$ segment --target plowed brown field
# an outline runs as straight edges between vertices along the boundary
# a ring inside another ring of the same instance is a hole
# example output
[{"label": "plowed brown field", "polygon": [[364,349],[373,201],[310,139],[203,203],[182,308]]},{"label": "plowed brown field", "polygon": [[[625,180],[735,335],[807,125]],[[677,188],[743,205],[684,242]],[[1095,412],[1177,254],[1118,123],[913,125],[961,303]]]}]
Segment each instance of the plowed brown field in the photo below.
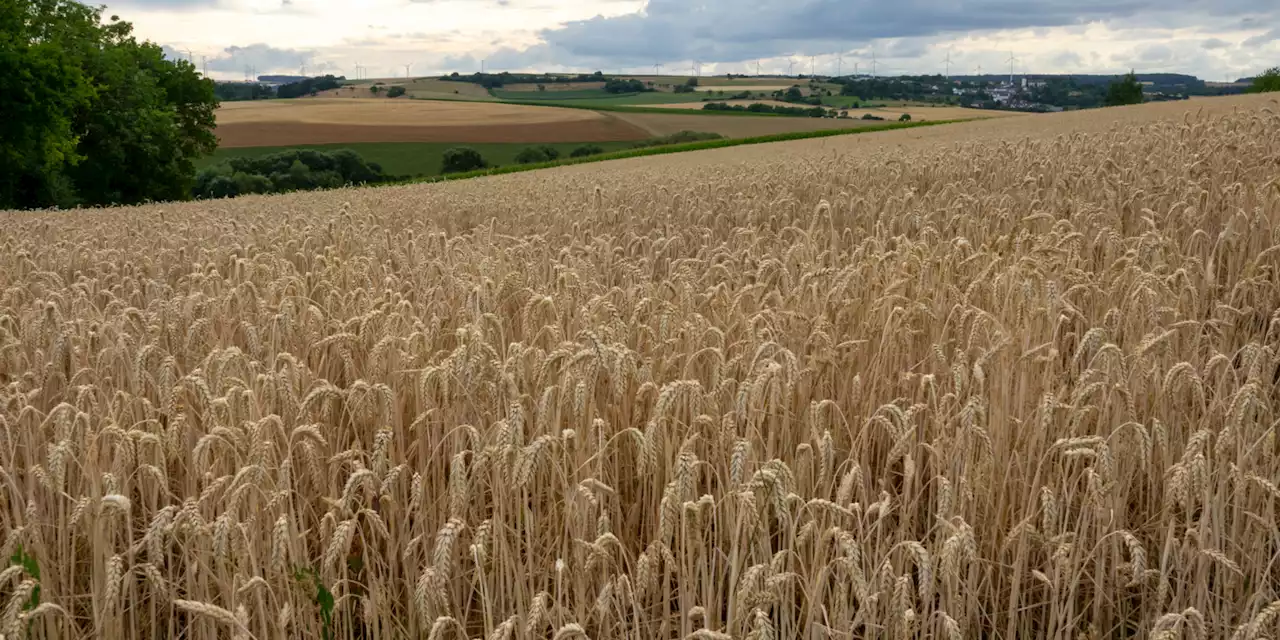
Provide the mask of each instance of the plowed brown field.
[{"label": "plowed brown field", "polygon": [[584,110],[488,103],[431,101],[341,100],[306,99],[301,100],[230,103],[219,110],[217,132],[222,147],[285,146],[290,145],[365,142],[493,142],[540,143],[565,141],[588,142],[639,140],[649,136],[645,129],[608,114]]}]

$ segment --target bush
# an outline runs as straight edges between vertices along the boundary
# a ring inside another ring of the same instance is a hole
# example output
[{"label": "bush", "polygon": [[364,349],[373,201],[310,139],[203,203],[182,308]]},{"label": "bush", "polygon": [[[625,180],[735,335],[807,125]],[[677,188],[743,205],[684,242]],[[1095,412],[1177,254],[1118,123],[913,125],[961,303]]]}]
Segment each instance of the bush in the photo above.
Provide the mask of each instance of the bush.
[{"label": "bush", "polygon": [[677,133],[666,136],[654,138],[636,143],[632,148],[641,148],[710,140],[722,139],[724,136],[718,133],[687,131],[682,131]]},{"label": "bush", "polygon": [[682,84],[674,86],[673,93],[682,94],[693,93],[697,90],[694,87],[686,84]]},{"label": "bush", "polygon": [[864,114],[861,119],[869,121],[882,121],[885,119],[882,117],[876,116],[872,114]]},{"label": "bush", "polygon": [[604,90],[609,93],[614,94],[640,93],[652,90],[642,82],[634,79],[621,80],[623,79],[610,79],[605,83]]},{"label": "bush", "polygon": [[395,98],[406,95],[406,89],[402,86],[396,85],[388,88],[386,94],[388,98]]},{"label": "bush", "polygon": [[911,115],[905,113],[900,116],[899,121],[902,122],[910,122],[912,119]]},{"label": "bush", "polygon": [[570,154],[570,158],[577,158],[600,154],[604,152],[603,148],[597,145],[584,145],[574,149]]},{"label": "bush", "polygon": [[457,147],[446,150],[443,155],[442,173],[455,173],[487,168],[489,165],[477,150],[467,147]]},{"label": "bush", "polygon": [[257,193],[271,193],[339,187],[349,184],[378,184],[395,178],[385,175],[378,163],[366,162],[355,150],[341,149],[336,151],[294,150],[255,157],[234,158],[198,172],[192,195],[197,198],[215,198]]},{"label": "bush", "polygon": [[528,147],[519,152],[514,160],[519,164],[530,164],[553,161],[559,158],[560,154],[559,150],[549,146],[543,145],[534,147]]}]

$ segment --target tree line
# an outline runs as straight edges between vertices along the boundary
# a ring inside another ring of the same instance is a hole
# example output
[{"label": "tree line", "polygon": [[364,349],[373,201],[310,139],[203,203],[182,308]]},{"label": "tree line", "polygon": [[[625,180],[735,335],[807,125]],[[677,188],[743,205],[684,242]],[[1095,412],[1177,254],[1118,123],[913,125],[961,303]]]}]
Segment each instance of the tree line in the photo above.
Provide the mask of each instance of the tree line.
[{"label": "tree line", "polygon": [[0,209],[137,203],[155,200],[189,199],[195,176],[194,160],[216,149],[214,112],[218,104],[212,81],[202,78],[189,62],[166,60],[160,46],[133,38],[132,25],[113,15],[104,22],[101,8],[92,8],[71,0],[1,0],[0,5],[0,131]]}]

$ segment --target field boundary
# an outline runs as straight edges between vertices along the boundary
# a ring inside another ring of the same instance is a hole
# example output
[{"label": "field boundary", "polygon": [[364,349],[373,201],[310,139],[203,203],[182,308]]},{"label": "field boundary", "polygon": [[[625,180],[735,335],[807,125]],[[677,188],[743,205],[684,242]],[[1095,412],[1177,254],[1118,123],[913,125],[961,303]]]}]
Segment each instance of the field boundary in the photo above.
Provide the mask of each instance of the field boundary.
[{"label": "field boundary", "polygon": [[[574,104],[573,101],[538,101],[510,100],[498,98],[496,103],[527,106],[564,108],[606,112],[639,113],[670,115],[674,114],[683,115],[689,115],[693,114],[707,116],[764,117],[768,118],[789,117],[802,117],[770,113],[705,111],[701,109],[676,109],[646,106]],[[454,100],[423,97],[410,97],[414,100],[440,100],[450,102],[471,102],[492,104],[496,101],[487,101],[470,99]],[[590,99],[582,99],[584,103]]]},{"label": "field boundary", "polygon": [[710,140],[642,148],[607,153],[577,158],[565,158],[547,162],[507,166],[412,179],[400,182],[383,183],[377,186],[444,182],[515,173],[535,170],[622,159],[758,144],[828,137],[952,124],[970,120],[940,120],[917,122],[898,122],[868,127],[782,133],[763,136]]}]

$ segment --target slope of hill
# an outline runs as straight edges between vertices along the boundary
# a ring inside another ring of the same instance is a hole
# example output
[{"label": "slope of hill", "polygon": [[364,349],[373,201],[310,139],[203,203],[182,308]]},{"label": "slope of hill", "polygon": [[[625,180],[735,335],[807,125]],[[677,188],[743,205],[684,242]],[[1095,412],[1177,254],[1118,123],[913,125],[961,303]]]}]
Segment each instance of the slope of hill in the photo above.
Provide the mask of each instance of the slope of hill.
[{"label": "slope of hill", "polygon": [[[1253,96],[1007,119],[594,164],[460,182],[59,213],[0,215],[0,501],[8,569],[4,626],[37,637],[329,637],[630,639],[1272,637],[1276,635],[1280,380],[1280,194],[1275,186],[1280,104]],[[40,606],[23,608],[38,585]]]}]

